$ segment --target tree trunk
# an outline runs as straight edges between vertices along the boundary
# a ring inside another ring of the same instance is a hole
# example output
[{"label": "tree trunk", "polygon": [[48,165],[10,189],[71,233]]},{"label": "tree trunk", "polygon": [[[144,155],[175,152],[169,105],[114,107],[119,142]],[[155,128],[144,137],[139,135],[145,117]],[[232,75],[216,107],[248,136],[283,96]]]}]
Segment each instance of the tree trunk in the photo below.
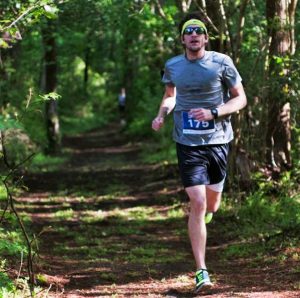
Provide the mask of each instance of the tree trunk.
[{"label": "tree trunk", "polygon": [[239,63],[241,48],[243,37],[243,32],[245,20],[245,14],[248,3],[249,5],[250,0],[243,0],[240,6],[239,20],[238,24],[236,41],[235,46],[235,50],[233,51],[234,57],[233,56],[233,61],[237,64]]},{"label": "tree trunk", "polygon": [[[229,31],[228,20],[223,0],[205,1],[208,16],[217,28],[218,34],[214,40],[210,40],[211,49],[220,52],[227,53],[233,59],[235,63],[239,60],[237,58],[239,55],[242,38],[245,10],[249,0],[245,0],[241,3],[239,21],[237,30],[237,38],[238,42],[235,47],[232,47],[231,40],[231,36],[234,36]],[[231,152],[229,158],[229,166],[228,179],[230,184],[237,185],[243,189],[247,189],[251,187],[251,163],[243,147],[241,135],[243,112],[242,110],[240,113],[232,115],[232,121],[235,139],[231,144]]]},{"label": "tree trunk", "polygon": [[192,3],[192,0],[176,0],[176,4],[181,13],[184,14],[188,12],[190,7]]},{"label": "tree trunk", "polygon": [[[57,64],[56,43],[54,33],[55,35],[55,25],[52,20],[48,20],[45,26],[42,30],[43,43],[44,49],[44,63],[42,81],[42,89],[45,94],[51,93],[56,91],[57,81]],[[46,125],[48,141],[48,146],[47,151],[51,154],[55,154],[59,152],[61,143],[60,136],[60,129],[58,111],[58,105],[57,100],[51,99],[46,102]]]},{"label": "tree trunk", "polygon": [[268,33],[271,40],[269,51],[270,60],[268,73],[269,77],[269,90],[267,98],[268,113],[268,117],[266,137],[266,158],[267,166],[271,168],[274,172],[279,172],[286,168],[290,168],[292,164],[291,157],[291,136],[290,113],[290,105],[286,91],[288,87],[283,78],[288,77],[288,66],[284,63],[284,59],[291,56],[295,47],[294,42],[294,28],[293,30],[295,11],[298,0],[267,0],[266,4],[266,12],[268,23]]},{"label": "tree trunk", "polygon": [[216,38],[210,40],[210,48],[215,51],[221,52],[222,53],[226,53],[232,56],[231,38],[230,35],[228,25],[228,20],[226,16],[226,13],[224,5],[223,0],[219,0],[215,1],[207,1],[206,4],[207,15],[209,16],[209,19],[213,21],[214,26],[217,30],[218,34]]},{"label": "tree trunk", "polygon": [[84,57],[85,66],[84,69],[84,76],[83,85],[84,93],[86,96],[87,99],[88,95],[88,84],[89,76],[90,58],[90,50],[91,52],[90,46],[87,46],[85,50]]}]

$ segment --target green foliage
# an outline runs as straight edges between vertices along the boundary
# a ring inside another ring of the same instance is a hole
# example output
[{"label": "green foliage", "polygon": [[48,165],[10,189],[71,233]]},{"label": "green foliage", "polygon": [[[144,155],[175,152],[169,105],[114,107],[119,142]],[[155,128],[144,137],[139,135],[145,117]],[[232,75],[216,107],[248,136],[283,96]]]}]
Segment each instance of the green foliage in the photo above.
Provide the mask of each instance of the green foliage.
[{"label": "green foliage", "polygon": [[7,198],[7,193],[6,189],[4,185],[0,185],[0,201],[6,200]]},{"label": "green foliage", "polygon": [[23,242],[22,235],[21,237],[20,231],[6,231],[2,228],[0,228],[0,251],[1,255],[12,256],[19,256],[21,252],[26,252],[26,248]]},{"label": "green foliage", "polygon": [[15,298],[34,297],[38,297],[38,295],[41,291],[41,288],[35,286],[33,290],[31,290],[27,279],[25,278],[19,278],[13,282],[12,280],[8,279],[6,274],[1,274],[1,271],[0,273],[0,278],[4,277],[3,283],[3,287],[1,287],[1,279],[0,282],[0,298]]},{"label": "green foliage", "polygon": [[[150,123],[156,108],[153,104],[153,98],[157,98],[157,105],[160,100],[162,91],[159,81],[164,59],[162,55],[166,56],[172,51],[163,52],[161,48],[164,39],[170,41],[175,39],[176,31],[174,24],[173,16],[176,12],[175,5],[166,7],[167,23],[159,17],[155,15],[146,2],[140,4],[129,1],[117,1],[107,2],[99,1],[83,3],[79,1],[74,1],[61,6],[61,25],[59,31],[60,63],[61,71],[59,92],[63,98],[60,108],[63,114],[87,118],[93,113],[101,123],[113,120],[106,116],[118,113],[117,108],[117,96],[120,86],[126,86],[128,97],[127,119],[129,120],[128,133],[132,136],[143,136],[151,134]],[[85,18],[87,13],[89,17],[85,24],[70,21]],[[84,81],[84,72],[88,66],[88,82]],[[102,26],[96,26],[98,21]],[[141,45],[144,49],[141,54]]]},{"label": "green foliage", "polygon": [[62,210],[58,211],[55,213],[55,217],[56,217],[61,220],[70,220],[72,219],[74,215],[74,211],[71,209],[65,209],[67,210]]},{"label": "green foliage", "polygon": [[28,28],[39,22],[43,17],[52,18],[57,18],[57,8],[54,0],[42,0],[34,1],[28,0],[26,1],[12,0],[8,2],[4,1],[0,1],[0,15],[1,19],[0,26],[0,33],[2,33],[0,39],[0,48],[9,48],[15,43],[22,38],[20,34],[21,29]]},{"label": "green foliage", "polygon": [[[3,218],[1,223],[0,232],[0,254],[3,256],[11,256],[16,261],[20,258],[21,254],[27,254],[27,248],[24,242],[24,237],[21,230],[17,219],[13,213],[9,210],[7,210],[3,217],[3,209],[1,211],[1,215]],[[0,199],[1,207],[5,206],[4,200],[7,200],[6,193],[6,189],[1,185],[0,192]],[[23,221],[25,226],[28,221],[28,218],[24,217]]]},{"label": "green foliage", "polygon": [[[2,226],[0,229],[0,254],[2,257],[0,268],[0,297],[6,298],[11,297],[24,297],[31,293],[30,292],[28,282],[26,279],[21,279],[15,280],[10,276],[8,276],[6,272],[5,259],[9,260],[9,264],[15,266],[20,266],[18,264],[21,260],[26,258],[28,251],[27,247],[24,241],[24,235],[23,235],[16,218],[11,212],[7,211],[2,221]],[[1,187],[1,197],[3,192]],[[18,285],[18,289],[16,289],[16,284]],[[39,289],[34,289],[37,291]]]},{"label": "green foliage", "polygon": [[[58,100],[59,113],[63,134],[74,134],[119,121],[117,95],[121,86],[125,86],[127,93],[126,119],[127,124],[123,131],[130,138],[152,138],[151,145],[144,148],[143,157],[145,162],[171,164],[176,162],[176,151],[171,136],[172,120],[170,115],[163,130],[155,134],[151,129],[151,122],[157,112],[164,88],[160,81],[161,72],[167,59],[182,52],[176,26],[181,12],[177,1],[160,1],[165,17],[160,16],[155,1],[109,0],[37,1],[25,0],[0,1],[0,46],[1,50],[0,81],[1,112],[0,127],[7,135],[6,144],[10,162],[16,165],[30,154],[46,147],[47,141],[44,106],[48,100]],[[248,257],[254,250],[260,254],[279,245],[294,246],[298,243],[295,236],[300,224],[299,213],[299,200],[297,196],[300,170],[299,157],[299,146],[300,131],[297,125],[299,121],[299,47],[293,57],[272,57],[268,60],[268,43],[267,24],[264,12],[265,8],[263,1],[251,1],[246,11],[243,40],[238,68],[244,80],[249,104],[240,128],[242,135],[241,142],[256,161],[260,164],[263,149],[262,132],[266,126],[266,112],[265,97],[268,89],[281,101],[291,100],[292,129],[294,165],[293,172],[287,174],[278,182],[268,182],[265,177],[254,177],[253,181],[257,182],[258,190],[249,195],[245,201],[237,197],[238,206],[232,206],[228,201],[224,215],[233,217],[231,228],[233,237],[239,237],[241,242],[228,248],[227,255]],[[113,217],[115,225],[108,228],[102,236],[113,235],[142,235],[141,227],[151,227],[153,222],[170,224],[184,216],[175,206],[165,214],[156,213],[150,208],[115,209],[107,213],[100,211],[82,213],[82,223],[100,222]],[[59,69],[56,92],[41,95],[42,74],[44,53],[42,47],[41,31],[45,17],[57,19],[58,25],[55,34]],[[0,229],[0,253],[15,257],[24,249],[19,232]],[[39,153],[33,158],[32,171],[55,171],[69,159],[65,155],[53,158]],[[225,7],[233,47],[237,37],[238,8],[242,1],[223,1]],[[157,247],[151,245],[131,249],[129,260],[138,262],[140,258],[146,265],[156,261],[153,252]],[[112,200],[121,195],[128,195],[129,189],[118,181],[114,181],[103,190],[111,193],[102,200]],[[57,220],[73,220],[78,214],[66,204],[63,209],[55,214]],[[108,248],[101,250],[98,244],[91,252],[87,246],[77,249],[96,257],[110,258]],[[276,66],[274,77],[266,81],[266,69],[273,60]],[[12,214],[7,214],[5,219],[13,228],[17,226]],[[86,185],[76,187],[77,194],[87,194]],[[1,271],[0,281],[4,280],[4,287],[10,288],[5,273]],[[6,200],[6,190],[0,187],[0,201]],[[168,260],[166,253],[162,248],[159,257],[163,260]],[[101,277],[114,281],[114,276],[108,274]],[[102,166],[111,165],[109,161],[103,161]],[[191,10],[196,9],[196,2],[192,2]],[[81,244],[91,239],[78,239]],[[61,194],[67,194],[66,189],[62,187]],[[62,251],[73,248],[63,246]],[[112,165],[119,166],[119,160]],[[296,40],[300,38],[296,30]],[[257,239],[253,239],[252,235],[258,235]],[[117,251],[120,247],[112,247]]]},{"label": "green foliage", "polygon": [[239,216],[241,223],[245,219],[251,222],[247,229],[246,234],[253,235],[254,229],[256,233],[260,231],[267,236],[268,236],[279,231],[286,231],[290,230],[292,232],[300,227],[300,217],[296,209],[299,208],[299,202],[296,201],[295,198],[286,197],[282,197],[277,200],[272,200],[272,198],[268,197],[264,194],[255,194],[249,197],[248,197],[245,203],[239,212]]},{"label": "green foliage", "polygon": [[8,292],[16,290],[13,282],[9,277],[5,271],[5,265],[6,261],[5,260],[1,260],[0,267],[0,296],[1,298],[4,297],[5,292]]},{"label": "green foliage", "polygon": [[[1,62],[1,81],[0,85],[1,99],[1,108],[0,125],[1,129],[16,128],[22,128],[30,137],[30,138],[44,147],[46,136],[43,111],[43,101],[48,100],[49,96],[43,95],[37,100],[35,99],[38,80],[40,79],[40,74],[37,67],[40,66],[42,54],[40,44],[35,42],[40,42],[39,33],[35,29],[40,30],[36,26],[44,17],[53,18],[57,12],[57,8],[53,0],[33,1],[23,1],[13,0],[6,4],[0,3],[0,16],[5,19],[0,25],[0,29],[1,37],[0,41],[5,49],[2,53]],[[33,30],[23,39],[20,32],[28,30]],[[22,48],[17,46],[17,42],[20,43],[22,39]],[[56,93],[51,93],[52,98],[56,98]],[[21,153],[24,149],[19,146]]]},{"label": "green foliage", "polygon": [[36,148],[35,144],[31,141],[27,134],[23,131],[19,129],[9,129],[5,131],[5,139],[4,144],[6,151],[6,157],[8,162],[10,166],[15,166],[21,163],[22,162],[34,152]]},{"label": "green foliage", "polygon": [[30,171],[35,172],[50,172],[56,170],[64,164],[68,159],[66,156],[49,156],[44,154],[40,152],[34,156],[30,164]]},{"label": "green foliage", "polygon": [[40,95],[41,98],[45,101],[53,100],[57,100],[61,98],[61,95],[60,95],[55,92],[51,92],[49,93],[44,95]]},{"label": "green foliage", "polygon": [[0,228],[0,253],[2,257],[0,268],[0,297],[13,297],[13,293],[17,294],[16,293],[16,289],[14,281],[7,275],[6,271],[5,260],[4,258],[14,259],[15,261],[20,260],[22,256],[27,254],[27,248],[23,241],[23,237],[20,231],[17,227],[16,221],[15,217],[12,217],[8,214],[6,214],[4,219],[6,223],[10,222],[10,230],[8,229]]},{"label": "green foliage", "polygon": [[1,272],[1,270],[3,270],[2,266],[0,269],[0,297],[3,298],[1,297],[5,298],[7,293],[15,290],[15,287],[13,282],[8,276],[5,272]]},{"label": "green foliage", "polygon": [[[126,110],[127,125],[125,129],[129,137],[150,137],[162,143],[162,148],[170,147],[171,140],[157,138],[150,128],[151,122],[157,111],[164,87],[160,82],[160,73],[167,58],[182,52],[177,30],[180,13],[180,7],[176,1],[165,1],[161,3],[164,16],[158,14],[158,8],[155,2],[126,0],[96,1],[85,1],[79,0],[58,2],[52,1],[14,1],[7,5],[2,4],[3,16],[2,28],[6,27],[19,16],[31,9],[17,24],[28,30],[15,54],[9,49],[3,60],[6,78],[0,82],[5,100],[20,116],[20,109],[26,105],[29,89],[35,95],[39,94],[43,55],[40,29],[43,17],[58,17],[59,25],[55,34],[57,46],[57,59],[59,66],[59,72],[57,92],[61,97],[59,104],[59,114],[62,120],[69,118],[62,126],[66,133],[72,130],[68,123],[76,120],[84,126],[85,119],[90,123],[90,119],[97,119],[100,125],[117,120],[117,95],[121,86],[126,86],[128,103]],[[242,122],[242,143],[255,155],[260,156],[261,153],[256,145],[261,139],[260,129],[266,122],[263,99],[266,94],[267,87],[280,89],[287,99],[292,99],[292,116],[296,118],[298,106],[299,59],[297,51],[294,58],[284,62],[282,57],[277,57],[276,61],[289,69],[289,74],[282,77],[282,81],[273,86],[270,79],[266,83],[267,47],[267,30],[268,26],[264,13],[265,5],[256,1],[248,4],[245,14],[245,23],[238,67],[244,80],[253,123]],[[47,143],[43,111],[41,107],[36,112],[24,118],[24,128],[32,140],[44,148]],[[233,47],[237,35],[239,6],[242,1],[224,1],[225,14],[232,16],[228,19]],[[189,10],[198,10],[197,5],[193,2]],[[4,102],[4,111],[8,108]],[[17,30],[13,25],[10,30]],[[211,29],[211,37],[215,33]],[[72,131],[76,132],[77,125]]]},{"label": "green foliage", "polygon": [[1,114],[0,119],[0,128],[2,131],[4,130],[16,128],[20,128],[20,123],[15,119],[11,119],[11,117],[7,114],[3,116]]},{"label": "green foliage", "polygon": [[[260,257],[266,256],[270,252],[280,247],[293,249],[299,246],[299,241],[298,234],[300,230],[300,215],[299,210],[300,204],[299,187],[297,181],[297,177],[292,177],[287,172],[275,186],[274,182],[263,180],[259,185],[259,189],[251,194],[239,205],[231,205],[232,198],[226,201],[225,216],[235,216],[230,227],[223,227],[232,231],[232,237],[240,239],[239,242],[228,247],[224,253],[226,257],[250,257],[254,254]],[[280,254],[278,258],[283,257]],[[231,210],[230,206],[234,207]]]},{"label": "green foliage", "polygon": [[75,135],[84,132],[89,131],[93,129],[105,126],[109,121],[110,117],[109,115],[104,115],[104,116],[100,118],[95,114],[92,112],[87,110],[87,109],[84,111],[84,115],[82,115],[82,110],[78,116],[79,117],[67,116],[62,116],[60,120],[61,120],[61,124],[62,132],[65,135]]}]

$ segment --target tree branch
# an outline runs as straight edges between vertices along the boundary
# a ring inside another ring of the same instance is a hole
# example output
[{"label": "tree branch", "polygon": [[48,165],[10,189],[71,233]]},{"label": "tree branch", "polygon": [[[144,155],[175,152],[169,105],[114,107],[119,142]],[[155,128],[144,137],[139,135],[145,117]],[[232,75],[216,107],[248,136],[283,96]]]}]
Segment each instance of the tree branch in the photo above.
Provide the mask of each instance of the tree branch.
[{"label": "tree branch", "polygon": [[1,223],[7,210],[9,205],[16,217],[26,242],[28,251],[27,260],[27,269],[29,278],[29,282],[31,294],[33,293],[34,286],[35,282],[35,276],[33,267],[32,244],[30,240],[24,225],[15,207],[14,200],[8,184],[8,180],[16,171],[19,167],[30,159],[35,153],[32,154],[26,158],[24,160],[14,167],[10,166],[7,156],[7,152],[5,146],[5,136],[2,130],[0,130],[1,144],[2,145],[3,159],[5,164],[9,170],[9,172],[5,178],[2,181],[5,187],[7,195],[7,200],[6,205],[1,217],[0,221]]},{"label": "tree branch", "polygon": [[157,7],[159,15],[165,19],[166,17],[166,16],[163,9],[161,4],[159,0],[155,0],[155,3]]},{"label": "tree branch", "polygon": [[6,27],[4,27],[2,31],[5,31],[16,25],[17,21],[18,22],[33,10],[39,6],[40,5],[35,5],[29,8],[23,13],[15,20],[9,25]]},{"label": "tree branch", "polygon": [[240,53],[241,49],[240,48],[242,43],[243,37],[243,32],[245,20],[245,14],[246,8],[250,1],[251,0],[244,0],[240,6],[239,23],[238,21],[237,35],[235,51],[234,60],[235,63],[239,63]]},{"label": "tree branch", "polygon": [[[229,32],[228,18],[227,18],[224,5],[223,0],[219,0],[219,4],[221,16],[221,21],[222,19],[221,25],[222,29],[221,34],[225,33],[227,48],[230,54],[230,56],[232,56],[233,48],[232,50],[231,40]],[[222,49],[223,47],[223,38],[224,37],[220,36],[220,48]],[[220,51],[222,52],[224,51]]]},{"label": "tree branch", "polygon": [[216,33],[219,34],[219,30],[218,29],[214,24],[207,14],[206,10],[205,10],[198,4],[196,0],[194,0],[195,5],[196,5],[199,10],[204,16],[209,24]]},{"label": "tree branch", "polygon": [[28,250],[27,263],[27,269],[29,277],[29,282],[31,291],[33,291],[33,289],[35,282],[35,277],[33,269],[32,256],[32,247],[27,233],[24,225],[16,209],[14,204],[14,200],[10,191],[7,181],[4,180],[3,182],[5,186],[7,193],[7,197],[11,208],[16,217],[20,227],[21,227],[22,232],[26,242]]}]

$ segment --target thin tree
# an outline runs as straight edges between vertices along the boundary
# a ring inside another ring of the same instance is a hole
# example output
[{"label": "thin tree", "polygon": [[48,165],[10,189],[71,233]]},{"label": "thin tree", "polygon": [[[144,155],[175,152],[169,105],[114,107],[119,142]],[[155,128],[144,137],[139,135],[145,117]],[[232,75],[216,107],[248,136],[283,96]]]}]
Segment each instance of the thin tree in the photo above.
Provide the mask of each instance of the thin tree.
[{"label": "thin tree", "polygon": [[46,123],[48,142],[48,152],[52,154],[58,153],[60,149],[60,129],[58,111],[58,104],[57,100],[50,95],[53,93],[55,93],[57,85],[57,56],[56,51],[55,28],[55,23],[51,20],[47,20],[45,25],[42,30],[43,43],[44,49],[44,62],[42,76],[42,89],[45,94],[49,94],[48,99],[46,103]]},{"label": "thin tree", "polygon": [[268,71],[269,81],[269,90],[267,98],[267,114],[266,149],[266,157],[267,165],[275,172],[282,171],[283,169],[290,168],[292,164],[291,155],[291,141],[290,104],[288,96],[289,87],[287,79],[289,75],[290,58],[294,53],[295,46],[294,27],[294,23],[297,0],[266,0],[266,12],[268,23],[268,34],[271,41],[269,47],[269,67]]}]

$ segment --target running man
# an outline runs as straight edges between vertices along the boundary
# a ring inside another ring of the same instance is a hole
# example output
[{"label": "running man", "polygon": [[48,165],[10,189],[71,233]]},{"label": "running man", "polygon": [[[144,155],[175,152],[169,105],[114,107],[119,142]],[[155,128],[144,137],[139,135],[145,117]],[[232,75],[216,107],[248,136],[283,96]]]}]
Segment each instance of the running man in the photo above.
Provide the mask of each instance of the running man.
[{"label": "running man", "polygon": [[122,126],[126,124],[125,115],[126,97],[126,91],[124,87],[122,87],[119,94],[118,95],[118,102],[120,117],[120,123]]},{"label": "running man", "polygon": [[176,144],[179,169],[182,182],[190,201],[190,211],[188,225],[188,230],[196,266],[196,283],[195,292],[198,293],[201,289],[212,286],[206,266],[205,259],[207,233],[205,219],[207,213],[207,222],[212,214],[219,209],[226,173],[227,158],[229,149],[229,143],[234,137],[229,115],[240,110],[246,106],[247,101],[241,78],[231,59],[226,55],[216,52],[204,50],[208,40],[208,33],[205,25],[197,14],[188,14],[179,25],[180,38],[184,48],[184,54],[171,58],[166,62],[164,74],[162,81],[165,85],[165,92],[157,115],[152,123],[152,127],[156,132],[163,126],[165,116],[173,110],[174,123],[173,138]]}]

